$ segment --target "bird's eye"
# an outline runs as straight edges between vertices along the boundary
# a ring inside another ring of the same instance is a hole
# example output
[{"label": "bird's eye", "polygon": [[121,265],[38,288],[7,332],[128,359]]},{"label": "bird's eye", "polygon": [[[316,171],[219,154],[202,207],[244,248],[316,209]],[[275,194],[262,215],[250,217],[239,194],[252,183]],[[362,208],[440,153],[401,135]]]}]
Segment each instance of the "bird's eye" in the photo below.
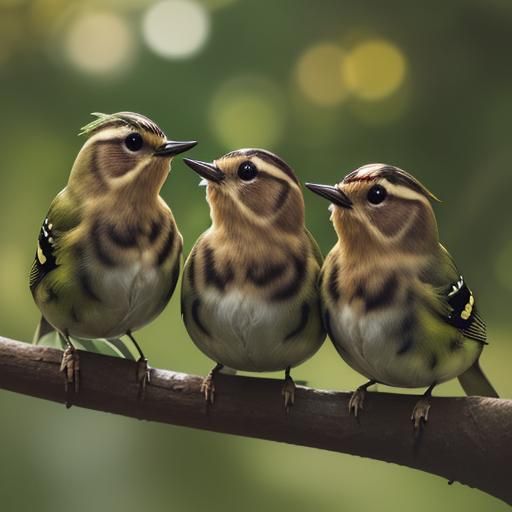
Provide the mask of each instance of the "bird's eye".
[{"label": "bird's eye", "polygon": [[386,199],[387,195],[387,191],[383,186],[379,185],[373,185],[369,190],[367,195],[367,199],[369,203],[376,205],[382,203]]},{"label": "bird's eye", "polygon": [[142,147],[144,142],[142,137],[139,133],[135,132],[133,132],[128,135],[125,140],[125,144],[127,148],[131,151],[135,152],[140,150]]},{"label": "bird's eye", "polygon": [[249,181],[255,178],[258,173],[256,166],[250,161],[245,161],[239,166],[238,171],[238,175],[241,179],[245,181]]}]

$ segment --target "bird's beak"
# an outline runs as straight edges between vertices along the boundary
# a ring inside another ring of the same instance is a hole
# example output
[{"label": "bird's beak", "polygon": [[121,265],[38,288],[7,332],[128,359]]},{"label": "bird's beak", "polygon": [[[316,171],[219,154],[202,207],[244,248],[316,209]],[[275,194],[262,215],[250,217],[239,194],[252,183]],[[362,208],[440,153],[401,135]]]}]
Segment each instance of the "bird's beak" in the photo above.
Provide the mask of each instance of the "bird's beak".
[{"label": "bird's beak", "polygon": [[225,173],[212,163],[203,162],[201,161],[184,158],[183,160],[187,166],[188,166],[202,177],[209,181],[218,183],[225,179]]},{"label": "bird's beak", "polygon": [[195,141],[167,141],[159,147],[153,152],[154,156],[165,157],[174,156],[178,154],[182,153],[196,146],[197,142]]},{"label": "bird's beak", "polygon": [[327,199],[334,204],[341,207],[348,209],[352,208],[353,204],[349,197],[345,193],[335,186],[324,185],[320,184],[306,183],[305,185],[308,189],[317,194]]}]

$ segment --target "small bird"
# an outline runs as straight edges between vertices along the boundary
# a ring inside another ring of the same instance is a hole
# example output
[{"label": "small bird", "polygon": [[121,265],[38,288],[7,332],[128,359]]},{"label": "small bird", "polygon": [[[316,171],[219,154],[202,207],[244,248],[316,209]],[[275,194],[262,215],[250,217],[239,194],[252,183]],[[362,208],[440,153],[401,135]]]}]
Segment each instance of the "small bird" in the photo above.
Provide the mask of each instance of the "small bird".
[{"label": "small bird", "polygon": [[294,402],[295,385],[289,371],[312,356],[321,346],[326,336],[321,319],[320,300],[317,282],[322,260],[322,256],[316,243],[305,227],[304,201],[300,185],[294,171],[279,157],[263,149],[242,149],[227,154],[211,163],[185,159],[185,163],[203,178],[202,184],[206,185],[212,225],[197,241],[185,263],[182,285],[182,313],[187,330],[196,346],[217,364],[204,380],[201,389],[207,402],[213,403],[215,391],[214,375],[222,369],[262,372],[285,370],[285,380],[282,392],[286,411]]},{"label": "small bird", "polygon": [[80,134],[88,136],[73,165],[67,185],[53,200],[40,230],[35,258],[30,274],[30,290],[42,316],[34,341],[53,330],[59,333],[66,345],[61,366],[65,379],[66,392],[72,387],[75,393],[79,390],[79,359],[70,337],[113,340],[125,334],[132,340],[139,354],[137,376],[142,394],[149,377],[147,361],[132,333],[150,322],[164,309],[174,290],[179,276],[182,247],[182,238],[170,209],[158,194],[169,173],[172,157],[195,146],[196,142],[170,142],[159,127],[145,116],[127,111],[114,114],[93,113],[96,119],[82,128]]},{"label": "small bird", "polygon": [[439,242],[437,223],[431,202],[437,199],[431,192],[410,174],[394,166],[382,164],[369,164],[351,172],[336,186],[306,183],[307,188],[331,202],[331,219],[339,239],[326,258],[320,276],[323,316],[325,327],[339,354],[354,369],[368,378],[369,382],[358,388],[351,397],[349,408],[356,416],[363,407],[366,388],[375,383],[408,388],[429,387],[423,397],[415,406],[411,418],[416,428],[428,420],[430,395],[436,385],[457,377],[467,395],[498,396],[479,366],[479,357],[486,342],[486,327],[476,308],[475,299],[449,253]]}]

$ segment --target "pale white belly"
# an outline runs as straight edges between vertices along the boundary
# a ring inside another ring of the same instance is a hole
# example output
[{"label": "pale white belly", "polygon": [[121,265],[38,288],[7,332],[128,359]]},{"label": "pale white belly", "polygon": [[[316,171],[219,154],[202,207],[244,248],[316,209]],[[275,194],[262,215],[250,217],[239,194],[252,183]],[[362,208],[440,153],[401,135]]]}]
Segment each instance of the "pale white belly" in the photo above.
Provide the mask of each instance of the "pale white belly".
[{"label": "pale white belly", "polygon": [[87,310],[78,312],[80,322],[73,326],[72,333],[76,336],[90,338],[100,337],[105,338],[121,336],[127,332],[136,330],[152,320],[163,308],[162,299],[165,295],[167,287],[171,285],[157,268],[137,262],[129,266],[113,269],[108,269],[94,277],[92,284],[96,294],[100,299],[99,303],[89,302]]},{"label": "pale white belly", "polygon": [[[300,319],[300,305],[291,305],[287,303],[271,303],[235,291],[225,294],[210,290],[201,297],[201,306],[197,313],[210,336],[206,335],[191,322],[187,322],[188,329],[195,344],[207,355],[215,361],[236,370],[255,371],[277,371],[298,365],[318,350],[325,336],[318,327],[321,318],[311,318],[308,326],[298,335],[286,340],[287,335],[295,328]],[[311,327],[317,325],[316,336],[311,336]]]},{"label": "pale white belly", "polygon": [[[330,312],[330,326],[334,344],[347,363],[369,379],[392,386],[403,387],[427,387],[435,382],[440,383],[458,376],[471,366],[481,352],[481,345],[473,340],[465,339],[453,328],[452,335],[446,336],[446,329],[441,329],[438,335],[423,336],[420,329],[413,330],[413,337],[404,336],[403,323],[406,312],[401,308],[389,309],[362,315],[346,304],[336,312]],[[460,346],[456,349],[450,348],[455,335],[460,341]]]}]

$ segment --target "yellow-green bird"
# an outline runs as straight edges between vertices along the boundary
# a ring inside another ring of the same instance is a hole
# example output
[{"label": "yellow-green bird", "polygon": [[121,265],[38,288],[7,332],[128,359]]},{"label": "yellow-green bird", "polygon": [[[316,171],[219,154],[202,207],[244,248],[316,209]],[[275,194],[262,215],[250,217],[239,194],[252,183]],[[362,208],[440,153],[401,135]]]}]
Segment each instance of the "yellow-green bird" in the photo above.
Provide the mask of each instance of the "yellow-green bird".
[{"label": "yellow-green bird", "polygon": [[341,357],[354,369],[369,379],[368,383],[358,388],[350,400],[349,409],[357,415],[363,404],[366,388],[375,383],[407,388],[428,387],[423,399],[416,404],[411,419],[417,429],[428,418],[430,394],[436,385],[456,377],[467,394],[494,397],[498,395],[480,369],[479,358],[486,341],[486,327],[477,310],[474,297],[447,250],[440,244],[436,219],[431,203],[436,197],[410,174],[394,166],[382,164],[370,164],[353,171],[335,186],[307,183],[307,188],[331,202],[331,218],[339,240],[326,258],[321,275],[321,289],[324,323],[328,333]]},{"label": "yellow-green bird", "polygon": [[290,376],[290,369],[304,362],[319,349],[326,336],[321,320],[320,299],[317,284],[322,258],[317,245],[305,227],[304,201],[300,185],[294,172],[282,159],[267,151],[259,149],[243,149],[229,153],[211,163],[185,159],[185,163],[205,179],[212,226],[198,239],[185,264],[182,285],[182,313],[186,327],[193,341],[202,352],[218,364],[204,380],[202,390],[207,401],[213,402],[215,389],[213,379],[215,373],[224,367],[234,370],[261,372],[285,370],[285,382],[283,388],[284,403],[286,410],[294,401],[295,385]]},{"label": "yellow-green bird", "polygon": [[182,247],[182,238],[170,209],[158,194],[169,173],[172,157],[195,146],[196,142],[171,142],[156,124],[145,116],[127,111],[114,114],[92,114],[97,118],[80,130],[88,138],[75,160],[66,186],[53,200],[40,230],[35,258],[30,275],[30,289],[42,316],[35,338],[35,342],[51,330],[56,330],[63,338],[67,347],[64,353],[61,368],[65,375],[66,391],[74,385],[74,392],[78,391],[79,361],[71,337],[113,340],[128,334],[140,355],[137,375],[142,392],[149,376],[147,362],[132,333],[152,320],[164,309],[174,290],[179,275]]}]

